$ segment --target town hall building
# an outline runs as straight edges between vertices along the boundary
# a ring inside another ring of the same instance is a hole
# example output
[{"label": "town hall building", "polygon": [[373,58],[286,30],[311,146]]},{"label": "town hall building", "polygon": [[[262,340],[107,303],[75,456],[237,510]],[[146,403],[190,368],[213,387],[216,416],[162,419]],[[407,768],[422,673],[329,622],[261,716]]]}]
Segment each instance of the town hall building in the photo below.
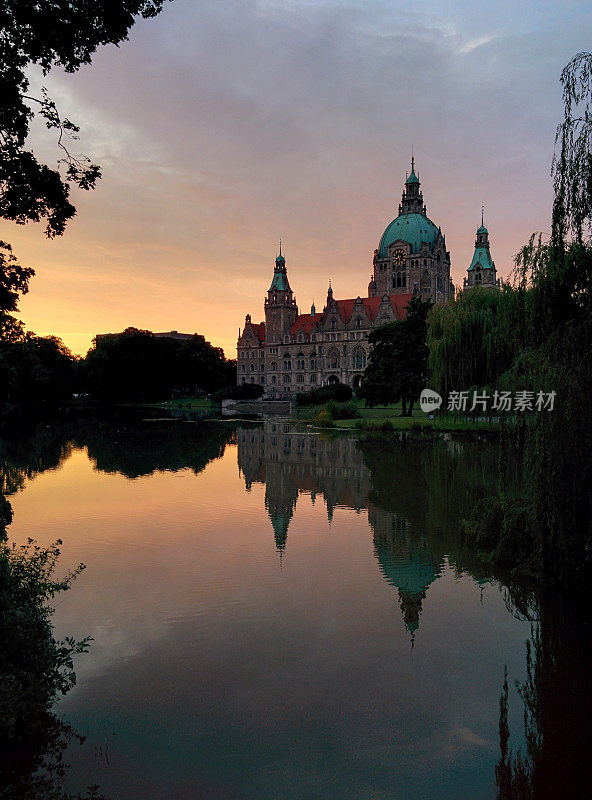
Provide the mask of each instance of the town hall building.
[{"label": "town hall building", "polygon": [[[272,280],[264,302],[265,320],[255,324],[247,313],[243,330],[239,332],[237,347],[237,384],[261,384],[267,397],[276,398],[310,390],[328,384],[344,383],[355,389],[359,388],[369,355],[369,334],[375,328],[405,317],[407,304],[414,293],[435,303],[444,303],[454,296],[455,290],[450,277],[450,257],[441,228],[428,218],[413,157],[411,171],[407,176],[397,217],[387,226],[374,253],[373,268],[366,296],[349,299],[335,299],[330,283],[323,311],[317,312],[313,303],[310,313],[301,314],[288,279],[285,259],[281,251],[277,257]],[[488,241],[481,249],[489,255]]]}]

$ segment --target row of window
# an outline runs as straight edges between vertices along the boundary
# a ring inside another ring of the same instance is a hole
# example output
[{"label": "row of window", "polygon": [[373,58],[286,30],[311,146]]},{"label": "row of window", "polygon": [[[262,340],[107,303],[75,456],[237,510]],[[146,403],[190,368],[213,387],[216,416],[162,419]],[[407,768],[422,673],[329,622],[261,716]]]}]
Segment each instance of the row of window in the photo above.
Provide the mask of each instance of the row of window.
[{"label": "row of window", "polygon": [[[366,367],[367,359],[366,352],[361,349],[355,349],[352,355],[352,367],[363,369]],[[327,360],[329,369],[336,369],[340,368],[341,360],[341,354],[337,349],[333,349],[328,353]],[[306,369],[306,363],[304,358],[296,358],[295,363],[295,368],[297,371]],[[291,371],[293,363],[292,358],[284,358],[283,363],[283,371]],[[312,370],[316,369],[317,358],[311,358],[309,361],[309,369]],[[274,372],[278,370],[278,362],[272,361],[270,364],[270,371]]]}]

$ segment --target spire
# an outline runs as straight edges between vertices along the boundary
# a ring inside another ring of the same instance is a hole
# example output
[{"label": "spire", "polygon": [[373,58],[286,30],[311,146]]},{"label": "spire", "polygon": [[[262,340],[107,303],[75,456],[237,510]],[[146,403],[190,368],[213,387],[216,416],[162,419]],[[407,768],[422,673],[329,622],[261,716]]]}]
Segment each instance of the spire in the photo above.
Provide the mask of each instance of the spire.
[{"label": "spire", "polygon": [[278,268],[282,268],[282,266],[285,270],[285,259],[282,253],[282,243],[280,238],[279,243],[279,253],[277,257],[276,258],[276,269]]},{"label": "spire", "polygon": [[412,149],[411,164],[411,172],[408,176],[406,180],[406,185],[413,184],[419,184],[420,182],[418,177],[415,172],[414,165],[415,162],[413,154],[413,150]]},{"label": "spire", "polygon": [[316,314],[316,310],[314,302],[314,298],[311,307],[311,316],[313,316]]}]

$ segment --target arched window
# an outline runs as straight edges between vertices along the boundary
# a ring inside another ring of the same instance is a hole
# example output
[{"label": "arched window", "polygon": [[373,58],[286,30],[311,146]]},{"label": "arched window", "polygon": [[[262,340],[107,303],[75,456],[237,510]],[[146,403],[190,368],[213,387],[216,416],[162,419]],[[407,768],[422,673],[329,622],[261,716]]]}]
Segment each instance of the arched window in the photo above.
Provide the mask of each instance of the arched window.
[{"label": "arched window", "polygon": [[355,322],[355,327],[358,329],[362,327],[362,318],[359,316],[357,316]]},{"label": "arched window", "polygon": [[364,349],[358,346],[353,352],[352,358],[353,364],[354,369],[366,369],[366,353]]},{"label": "arched window", "polygon": [[297,340],[299,343],[303,341],[303,334],[300,332],[299,331],[297,338]]},{"label": "arched window", "polygon": [[290,384],[291,382],[291,376],[289,375],[283,375],[283,383],[286,384]]},{"label": "arched window", "polygon": [[285,357],[284,362],[284,370],[288,371],[292,369],[292,364],[291,359],[288,358],[287,360]]},{"label": "arched window", "polygon": [[331,329],[332,331],[336,330],[336,326],[337,324],[335,318],[332,318],[331,321]]},{"label": "arched window", "polygon": [[277,363],[276,361],[272,361],[270,365],[270,370],[272,371],[276,371],[277,369]]},{"label": "arched window", "polygon": [[329,351],[328,358],[329,369],[340,369],[340,352],[335,348],[333,348]]}]

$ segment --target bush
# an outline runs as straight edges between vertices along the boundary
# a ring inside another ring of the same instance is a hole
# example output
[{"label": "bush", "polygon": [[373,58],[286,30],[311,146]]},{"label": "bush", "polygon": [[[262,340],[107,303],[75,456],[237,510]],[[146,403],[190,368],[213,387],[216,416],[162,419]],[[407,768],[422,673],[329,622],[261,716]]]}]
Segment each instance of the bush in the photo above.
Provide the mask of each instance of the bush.
[{"label": "bush", "polygon": [[245,384],[226,387],[211,394],[211,400],[219,402],[225,399],[244,400],[256,399],[262,396],[264,392],[263,386],[259,384]]},{"label": "bush", "polygon": [[333,419],[355,419],[361,416],[360,412],[356,404],[351,402],[343,403],[338,403],[333,400],[326,404],[326,409]]},{"label": "bush", "polygon": [[351,401],[353,394],[351,387],[344,384],[329,385],[303,393],[297,395],[297,404],[302,406],[311,405],[319,405],[332,400],[342,402]]},{"label": "bush", "polygon": [[313,419],[313,421],[317,426],[325,428],[331,428],[335,427],[335,423],[328,410],[325,409],[320,411]]}]

